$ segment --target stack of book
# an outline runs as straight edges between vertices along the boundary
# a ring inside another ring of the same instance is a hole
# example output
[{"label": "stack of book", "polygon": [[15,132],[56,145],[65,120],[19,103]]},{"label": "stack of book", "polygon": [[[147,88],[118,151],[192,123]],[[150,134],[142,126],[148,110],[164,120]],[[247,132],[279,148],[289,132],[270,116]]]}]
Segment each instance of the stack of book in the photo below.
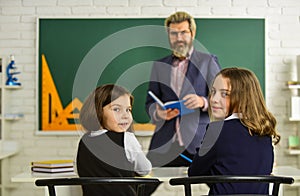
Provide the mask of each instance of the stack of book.
[{"label": "stack of book", "polygon": [[34,172],[53,173],[71,172],[75,171],[74,170],[73,160],[46,160],[42,161],[35,161],[31,162],[31,170]]}]

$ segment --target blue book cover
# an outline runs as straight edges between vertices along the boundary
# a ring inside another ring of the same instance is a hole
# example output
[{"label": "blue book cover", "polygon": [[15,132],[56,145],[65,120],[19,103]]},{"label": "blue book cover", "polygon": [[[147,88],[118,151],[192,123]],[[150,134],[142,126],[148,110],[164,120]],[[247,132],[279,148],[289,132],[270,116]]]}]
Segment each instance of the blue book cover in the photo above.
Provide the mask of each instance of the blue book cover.
[{"label": "blue book cover", "polygon": [[195,111],[194,109],[190,109],[185,106],[184,104],[185,100],[171,101],[164,103],[152,92],[150,91],[148,91],[148,93],[161,107],[161,108],[165,109],[172,108],[170,109],[175,109],[175,108],[179,110],[180,111],[180,115],[185,115],[191,113]]}]

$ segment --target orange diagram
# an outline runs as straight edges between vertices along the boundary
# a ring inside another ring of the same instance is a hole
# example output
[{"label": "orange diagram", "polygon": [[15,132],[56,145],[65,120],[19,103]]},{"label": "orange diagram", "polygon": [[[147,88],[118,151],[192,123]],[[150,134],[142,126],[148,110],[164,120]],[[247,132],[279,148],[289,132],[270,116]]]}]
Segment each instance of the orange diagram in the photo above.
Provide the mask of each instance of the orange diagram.
[{"label": "orange diagram", "polygon": [[42,113],[42,119],[41,117],[42,125],[42,131],[73,131],[80,127],[80,125],[74,123],[74,119],[79,119],[79,112],[82,106],[82,102],[78,98],[74,98],[71,103],[69,103],[64,109],[63,107],[58,93],[50,71],[48,64],[44,55],[42,55]]}]

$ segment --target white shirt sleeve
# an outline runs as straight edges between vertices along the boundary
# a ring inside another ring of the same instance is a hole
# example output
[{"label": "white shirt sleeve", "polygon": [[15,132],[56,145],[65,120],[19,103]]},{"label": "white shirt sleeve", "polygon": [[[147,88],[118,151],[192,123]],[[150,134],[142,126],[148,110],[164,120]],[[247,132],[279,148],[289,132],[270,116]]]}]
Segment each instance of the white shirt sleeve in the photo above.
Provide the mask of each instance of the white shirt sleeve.
[{"label": "white shirt sleeve", "polygon": [[149,174],[152,169],[152,167],[151,163],[146,157],[143,151],[142,150],[141,146],[133,133],[129,132],[125,132],[124,137],[124,144],[126,156],[129,162],[133,163],[134,165],[134,171],[140,175],[144,176],[145,175]]},{"label": "white shirt sleeve", "polygon": [[203,105],[202,111],[205,112],[208,110],[208,100],[204,97],[202,97],[204,102],[204,107]]}]

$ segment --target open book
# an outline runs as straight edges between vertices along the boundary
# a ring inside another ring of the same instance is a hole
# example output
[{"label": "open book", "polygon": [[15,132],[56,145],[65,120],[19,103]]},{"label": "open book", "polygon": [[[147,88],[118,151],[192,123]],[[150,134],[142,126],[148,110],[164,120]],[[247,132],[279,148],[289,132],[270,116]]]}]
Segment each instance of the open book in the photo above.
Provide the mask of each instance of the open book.
[{"label": "open book", "polygon": [[190,109],[185,106],[184,104],[185,100],[171,101],[164,103],[151,91],[148,91],[148,94],[160,105],[162,109],[169,109],[167,108],[175,109],[175,108],[179,110],[180,111],[180,115],[185,115],[191,113],[195,111],[194,109]]}]

